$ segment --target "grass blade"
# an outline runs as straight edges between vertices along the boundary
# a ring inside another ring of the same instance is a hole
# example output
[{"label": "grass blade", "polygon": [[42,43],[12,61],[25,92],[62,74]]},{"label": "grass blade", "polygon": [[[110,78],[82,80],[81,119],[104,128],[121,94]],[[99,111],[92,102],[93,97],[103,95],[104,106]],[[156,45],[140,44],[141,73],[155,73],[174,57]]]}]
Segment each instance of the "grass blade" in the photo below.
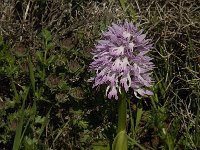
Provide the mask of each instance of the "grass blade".
[{"label": "grass blade", "polygon": [[21,134],[22,136],[22,130],[24,122],[24,116],[25,102],[27,98],[29,90],[29,88],[24,88],[24,92],[22,93],[22,97],[21,97],[23,101],[21,110],[20,111],[21,114],[18,126],[17,127],[15,136],[14,141],[13,148],[11,149],[15,150],[19,150],[21,142],[21,137],[22,139]]}]

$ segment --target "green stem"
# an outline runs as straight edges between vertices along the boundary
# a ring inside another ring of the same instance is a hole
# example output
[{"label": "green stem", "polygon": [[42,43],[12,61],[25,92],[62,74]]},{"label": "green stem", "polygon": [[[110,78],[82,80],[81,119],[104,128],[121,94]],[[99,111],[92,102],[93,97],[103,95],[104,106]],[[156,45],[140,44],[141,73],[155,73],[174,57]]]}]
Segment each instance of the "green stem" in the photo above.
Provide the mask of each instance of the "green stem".
[{"label": "green stem", "polygon": [[118,126],[117,133],[118,133],[124,130],[126,131],[126,123],[127,109],[127,105],[126,98],[125,94],[122,94],[120,100],[119,99],[118,114]]},{"label": "green stem", "polygon": [[135,137],[135,133],[134,122],[132,113],[131,108],[131,104],[129,99],[128,101],[128,105],[130,112],[130,119],[131,125],[131,129],[133,136],[134,137]]},{"label": "green stem", "polygon": [[112,149],[113,150],[127,150],[128,148],[128,140],[126,130],[126,122],[127,110],[127,106],[125,94],[123,93],[120,98],[119,102],[118,111],[118,123],[117,134],[113,142]]},{"label": "green stem", "polygon": [[145,150],[144,146],[143,148],[139,143],[136,143],[138,142],[134,140],[136,139],[133,139],[129,137],[128,136],[128,140],[132,142],[133,145],[135,145],[141,149],[141,150]]},{"label": "green stem", "polygon": [[45,47],[44,57],[43,64],[43,74],[42,79],[44,82],[45,79],[46,70],[45,72],[46,63],[47,51],[47,50]]}]

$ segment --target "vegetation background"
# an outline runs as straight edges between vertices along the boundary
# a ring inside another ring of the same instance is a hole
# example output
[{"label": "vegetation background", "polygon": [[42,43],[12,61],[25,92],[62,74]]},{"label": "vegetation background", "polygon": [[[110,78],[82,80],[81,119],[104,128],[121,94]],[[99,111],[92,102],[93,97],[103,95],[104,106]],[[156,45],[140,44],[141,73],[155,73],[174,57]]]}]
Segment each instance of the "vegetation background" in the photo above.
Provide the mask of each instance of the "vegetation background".
[{"label": "vegetation background", "polygon": [[13,0],[0,0],[0,7],[0,123],[0,146],[2,150],[74,150],[109,150],[116,134],[117,114],[117,101],[107,99],[103,87],[99,89],[92,89],[92,84],[86,81],[94,74],[88,71],[88,66],[92,59],[90,52],[94,47],[96,41],[101,37],[101,33],[113,22],[121,20],[127,20],[139,23],[149,37],[153,39],[154,45],[153,51],[150,55],[154,58],[154,62],[156,66],[154,73],[155,84],[153,88],[154,96],[139,100],[135,98],[131,92],[132,97],[128,106],[129,111],[128,122],[129,149],[139,149],[154,150],[158,149],[181,150],[196,150],[200,149],[200,51],[200,0],[107,0]]}]

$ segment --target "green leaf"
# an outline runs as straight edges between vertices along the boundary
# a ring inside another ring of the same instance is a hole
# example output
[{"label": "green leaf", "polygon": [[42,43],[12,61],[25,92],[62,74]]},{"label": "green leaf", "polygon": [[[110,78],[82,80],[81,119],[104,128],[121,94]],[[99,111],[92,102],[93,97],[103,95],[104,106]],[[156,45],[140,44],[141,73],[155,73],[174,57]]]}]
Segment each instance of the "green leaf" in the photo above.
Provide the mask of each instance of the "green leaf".
[{"label": "green leaf", "polygon": [[66,91],[67,90],[68,91],[70,87],[69,86],[66,82],[67,81],[63,81],[61,80],[58,85],[59,90],[62,91]]},{"label": "green leaf", "polygon": [[104,140],[105,141],[99,141],[92,144],[92,150],[110,150],[110,146],[108,142]]},{"label": "green leaf", "polygon": [[36,77],[38,77],[43,80],[44,80],[45,76],[44,72],[42,71],[44,70],[38,70],[37,74],[36,72]]},{"label": "green leaf", "polygon": [[120,132],[119,132],[115,138],[112,146],[112,150],[127,150],[128,148],[128,138],[125,130],[124,130]]},{"label": "green leaf", "polygon": [[135,145],[141,149],[142,150],[147,150],[145,148],[140,145],[137,141],[129,137],[128,138],[130,146],[131,145]]},{"label": "green leaf", "polygon": [[88,122],[86,121],[81,120],[78,122],[78,126],[84,128],[82,129],[86,129],[88,126]]},{"label": "green leaf", "polygon": [[54,137],[53,143],[57,142],[56,141],[63,132],[68,125],[69,125],[69,121],[64,124],[64,125],[59,131],[55,138]]},{"label": "green leaf", "polygon": [[14,98],[16,102],[18,102],[20,98],[20,97],[17,91],[13,78],[11,78],[11,86],[14,93]]},{"label": "green leaf", "polygon": [[43,60],[44,60],[43,55],[44,54],[40,51],[37,51],[36,54],[36,56],[39,61],[39,62],[44,63]]},{"label": "green leaf", "polygon": [[135,128],[135,132],[137,132],[139,125],[143,112],[142,108],[138,108],[137,110],[136,123]]},{"label": "green leaf", "polygon": [[51,41],[52,38],[51,33],[51,32],[46,29],[43,29],[41,34],[47,44],[50,40]]},{"label": "green leaf", "polygon": [[121,6],[124,11],[125,11],[126,7],[127,6],[125,6],[127,1],[125,0],[119,0]]},{"label": "green leaf", "polygon": [[43,117],[40,119],[39,120],[42,125],[40,129],[39,128],[38,132],[39,130],[38,135],[39,133],[38,138],[39,140],[41,136],[45,129],[45,128],[49,122],[49,118],[48,120],[49,116],[49,115],[51,111],[51,108],[46,115],[47,116]]},{"label": "green leaf", "polygon": [[25,136],[24,141],[24,145],[26,150],[35,150],[35,146],[34,145],[38,142],[37,139],[34,138],[32,139],[27,136]]},{"label": "green leaf", "polygon": [[136,19],[137,14],[135,10],[134,11],[134,7],[132,3],[129,7],[129,9],[130,15],[135,22],[137,22],[137,17]]},{"label": "green leaf", "polygon": [[45,120],[45,117],[37,116],[35,119],[35,123],[43,124]]},{"label": "green leaf", "polygon": [[49,50],[53,48],[55,44],[53,42],[50,42],[46,45],[46,49]]},{"label": "green leaf", "polygon": [[45,65],[49,66],[56,58],[55,55],[51,55],[47,60],[47,64]]}]

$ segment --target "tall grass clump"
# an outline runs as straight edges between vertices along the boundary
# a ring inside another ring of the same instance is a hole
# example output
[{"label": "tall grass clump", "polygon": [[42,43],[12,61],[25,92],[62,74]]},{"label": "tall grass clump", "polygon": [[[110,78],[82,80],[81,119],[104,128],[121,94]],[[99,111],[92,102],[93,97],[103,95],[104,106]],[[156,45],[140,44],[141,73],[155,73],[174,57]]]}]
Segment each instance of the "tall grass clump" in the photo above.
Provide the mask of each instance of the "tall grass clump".
[{"label": "tall grass clump", "polygon": [[156,93],[151,99],[151,121],[151,125],[153,129],[151,133],[155,133],[158,135],[153,135],[151,142],[152,146],[161,148],[166,146],[167,149],[199,149],[199,138],[195,135],[199,134],[199,91],[199,50],[199,26],[200,28],[199,19],[199,1],[149,1],[145,3],[138,1],[136,6],[140,6],[135,8],[141,13],[138,17],[148,29],[149,33],[154,37],[155,45],[154,60],[157,67],[154,74],[156,81],[155,87],[154,89]]}]

